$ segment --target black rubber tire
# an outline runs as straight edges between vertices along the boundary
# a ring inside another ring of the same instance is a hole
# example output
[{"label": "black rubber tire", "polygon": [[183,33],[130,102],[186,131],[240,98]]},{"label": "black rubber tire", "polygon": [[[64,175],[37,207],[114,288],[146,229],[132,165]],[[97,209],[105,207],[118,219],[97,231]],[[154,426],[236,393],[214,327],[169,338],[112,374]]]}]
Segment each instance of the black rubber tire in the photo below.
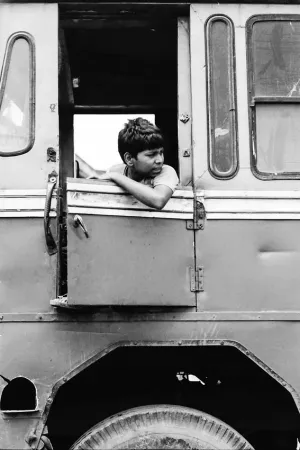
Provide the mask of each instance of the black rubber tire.
[{"label": "black rubber tire", "polygon": [[205,413],[186,407],[166,405],[152,405],[132,409],[116,414],[93,427],[77,440],[70,450],[139,449],[158,449],[215,450],[254,450],[252,446],[238,433],[226,424],[218,419]]}]

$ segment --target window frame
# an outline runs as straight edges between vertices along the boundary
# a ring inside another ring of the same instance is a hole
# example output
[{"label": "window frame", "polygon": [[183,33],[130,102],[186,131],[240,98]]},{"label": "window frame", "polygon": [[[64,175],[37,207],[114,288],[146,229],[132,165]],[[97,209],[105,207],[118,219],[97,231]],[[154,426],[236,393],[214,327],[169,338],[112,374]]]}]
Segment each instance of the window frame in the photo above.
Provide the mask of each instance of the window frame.
[{"label": "window frame", "polygon": [[251,170],[255,177],[263,181],[276,180],[292,180],[300,179],[300,172],[282,172],[280,173],[264,172],[259,171],[257,167],[257,149],[256,114],[255,106],[258,104],[300,104],[300,97],[272,96],[255,96],[254,64],[253,45],[252,35],[253,33],[253,25],[257,22],[268,22],[272,21],[276,22],[285,21],[300,21],[300,14],[260,14],[251,16],[247,21],[245,26],[246,34],[246,47],[247,69],[248,97],[249,132],[250,142],[250,150]]},{"label": "window frame", "polygon": [[1,107],[6,87],[9,70],[11,62],[11,58],[14,45],[18,39],[24,39],[27,41],[29,48],[29,83],[30,87],[29,98],[29,140],[28,145],[24,148],[19,150],[6,152],[0,151],[0,156],[5,157],[19,156],[28,152],[32,149],[35,139],[35,99],[36,95],[35,91],[36,87],[36,69],[35,46],[34,39],[31,34],[22,31],[22,32],[13,33],[8,39],[5,52],[0,79],[0,107]]},{"label": "window frame", "polygon": [[[207,90],[207,112],[208,134],[208,167],[209,171],[214,178],[222,180],[226,180],[234,178],[237,174],[239,170],[239,157],[238,134],[237,100],[236,77],[236,65],[235,42],[234,23],[226,14],[215,14],[207,18],[205,25],[206,68]],[[213,162],[213,156],[215,149],[215,138],[211,135],[214,131],[213,105],[213,89],[212,84],[213,74],[213,70],[211,62],[211,41],[210,43],[211,25],[217,21],[223,21],[228,27],[229,42],[228,57],[229,61],[230,61],[228,69],[229,86],[229,97],[230,109],[233,113],[231,133],[232,133],[233,148],[232,155],[232,166],[229,172],[222,172],[218,171]]]}]

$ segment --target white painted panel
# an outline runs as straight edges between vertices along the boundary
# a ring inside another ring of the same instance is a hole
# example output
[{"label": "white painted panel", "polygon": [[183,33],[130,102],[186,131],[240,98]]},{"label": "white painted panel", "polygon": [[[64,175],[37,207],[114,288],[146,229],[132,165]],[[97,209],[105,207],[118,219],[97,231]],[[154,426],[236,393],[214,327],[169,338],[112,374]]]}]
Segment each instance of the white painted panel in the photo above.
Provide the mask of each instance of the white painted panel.
[{"label": "white painted panel", "polygon": [[2,65],[7,42],[11,35],[20,31],[28,33],[33,37],[35,49],[36,69],[36,75],[35,140],[33,148],[26,154],[14,157],[0,157],[0,188],[5,189],[12,189],[45,188],[47,184],[48,174],[56,169],[56,162],[47,162],[47,148],[51,147],[58,153],[58,19],[58,4],[33,4],[1,3],[0,8],[0,67]]}]

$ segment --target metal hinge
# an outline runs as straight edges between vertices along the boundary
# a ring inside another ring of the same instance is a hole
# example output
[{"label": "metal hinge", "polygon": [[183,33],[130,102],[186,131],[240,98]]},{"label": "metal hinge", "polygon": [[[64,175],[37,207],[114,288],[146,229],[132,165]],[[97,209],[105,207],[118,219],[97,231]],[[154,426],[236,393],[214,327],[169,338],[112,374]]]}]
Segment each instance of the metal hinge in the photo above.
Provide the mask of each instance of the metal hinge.
[{"label": "metal hinge", "polygon": [[195,270],[194,267],[190,267],[190,288],[191,292],[200,292],[204,291],[203,274],[204,271],[203,266],[197,266]]},{"label": "metal hinge", "polygon": [[187,220],[187,225],[186,225],[188,230],[203,230],[204,228],[205,221],[206,215],[205,208],[203,202],[198,199],[197,198],[194,202],[194,207],[193,220]]}]

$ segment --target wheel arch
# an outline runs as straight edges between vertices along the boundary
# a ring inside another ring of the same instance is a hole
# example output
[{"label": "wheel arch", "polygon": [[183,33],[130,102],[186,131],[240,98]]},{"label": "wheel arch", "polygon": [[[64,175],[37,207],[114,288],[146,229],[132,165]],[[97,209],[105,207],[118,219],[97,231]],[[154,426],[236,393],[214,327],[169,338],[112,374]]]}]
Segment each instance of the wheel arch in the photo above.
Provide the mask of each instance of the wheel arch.
[{"label": "wheel arch", "polygon": [[143,341],[125,340],[114,343],[103,350],[96,353],[60,378],[52,387],[51,393],[49,396],[43,412],[42,419],[43,423],[46,424],[51,413],[53,403],[54,403],[62,388],[79,375],[82,374],[88,369],[92,368],[94,364],[102,361],[105,366],[105,357],[114,354],[116,350],[131,349],[133,352],[138,349],[143,349],[150,348],[154,350],[163,348],[167,351],[172,348],[180,349],[197,348],[199,349],[217,347],[222,351],[227,348],[233,348],[253,363],[257,367],[261,369],[283,389],[290,394],[299,412],[300,406],[299,396],[295,389],[279,375],[242,344],[234,340],[218,339],[189,340],[185,339],[181,340],[155,341]]}]

